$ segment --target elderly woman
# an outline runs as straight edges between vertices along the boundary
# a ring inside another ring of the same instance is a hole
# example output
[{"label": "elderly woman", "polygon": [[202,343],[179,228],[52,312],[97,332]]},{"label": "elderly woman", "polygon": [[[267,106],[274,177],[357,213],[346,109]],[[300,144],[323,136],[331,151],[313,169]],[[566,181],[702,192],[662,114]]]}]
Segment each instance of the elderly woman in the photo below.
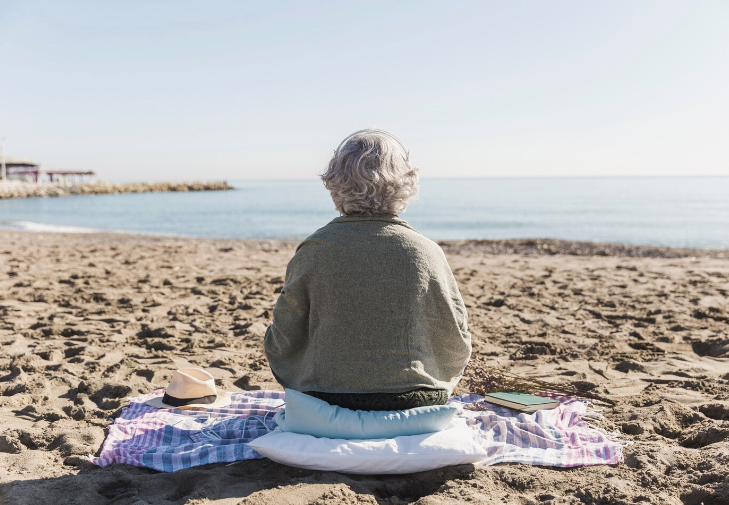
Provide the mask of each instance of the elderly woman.
[{"label": "elderly woman", "polygon": [[284,387],[303,392],[339,406],[356,410],[397,410],[445,403],[462,374],[470,356],[471,340],[467,327],[467,314],[458,287],[441,248],[398,217],[417,192],[417,168],[410,164],[407,151],[395,136],[380,130],[362,130],[347,137],[335,152],[322,179],[341,215],[303,241],[288,265],[283,289],[273,311],[273,322],[265,335],[265,350],[273,375]]}]

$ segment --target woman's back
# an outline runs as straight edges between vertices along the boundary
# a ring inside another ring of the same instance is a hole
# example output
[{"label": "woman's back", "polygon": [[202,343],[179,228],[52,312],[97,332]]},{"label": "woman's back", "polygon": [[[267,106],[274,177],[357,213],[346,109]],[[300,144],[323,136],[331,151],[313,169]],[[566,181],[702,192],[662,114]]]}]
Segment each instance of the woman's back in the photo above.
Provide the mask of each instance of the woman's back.
[{"label": "woman's back", "polygon": [[274,311],[274,321],[266,336],[266,353],[274,374],[284,386],[301,391],[336,393],[395,393],[424,388],[452,391],[470,355],[470,335],[467,330],[465,306],[441,248],[392,214],[367,215],[351,215],[338,218],[303,241],[288,267],[285,286]]}]

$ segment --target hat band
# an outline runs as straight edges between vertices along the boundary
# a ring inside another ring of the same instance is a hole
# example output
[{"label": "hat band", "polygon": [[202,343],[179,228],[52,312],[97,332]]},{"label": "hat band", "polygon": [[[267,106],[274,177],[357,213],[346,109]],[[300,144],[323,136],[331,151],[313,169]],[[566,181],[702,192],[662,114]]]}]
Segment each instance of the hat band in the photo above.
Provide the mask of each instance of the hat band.
[{"label": "hat band", "polygon": [[215,395],[211,395],[195,398],[177,398],[169,395],[165,393],[162,400],[164,404],[176,407],[189,405],[190,404],[211,404],[215,402],[219,396]]}]

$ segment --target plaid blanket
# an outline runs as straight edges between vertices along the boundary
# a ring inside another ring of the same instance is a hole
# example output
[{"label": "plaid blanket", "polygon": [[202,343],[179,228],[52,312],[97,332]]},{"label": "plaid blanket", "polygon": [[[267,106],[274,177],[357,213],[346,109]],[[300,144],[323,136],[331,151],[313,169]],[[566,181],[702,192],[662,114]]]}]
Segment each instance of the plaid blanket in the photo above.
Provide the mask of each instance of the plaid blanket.
[{"label": "plaid blanket", "polygon": [[105,467],[115,462],[169,472],[206,464],[261,458],[247,443],[275,428],[274,415],[284,405],[284,391],[254,391],[231,394],[232,402],[228,407],[201,411],[170,409],[157,409],[146,405],[145,401],[163,394],[165,390],[158,390],[149,394],[130,399],[130,404],[108,429],[108,434],[98,457],[88,459],[94,464]]},{"label": "plaid blanket", "polygon": [[[201,411],[177,410],[159,410],[145,405],[147,400],[164,392],[158,391],[131,399],[130,404],[108,429],[108,435],[98,456],[88,460],[102,468],[116,462],[168,472],[206,464],[261,458],[259,454],[248,446],[249,442],[275,428],[273,417],[284,405],[284,393],[277,391],[253,391],[232,394],[232,404],[226,408]],[[472,411],[465,408],[484,399],[477,395],[462,395],[450,399],[448,403],[459,407],[458,416],[466,418],[468,424],[480,432],[489,455],[482,465],[510,462],[549,466],[568,467],[620,463],[622,459],[622,445],[617,436],[590,426],[585,419],[595,415],[584,402],[573,398],[560,398],[560,405],[555,409],[526,414],[495,406],[487,411]]]},{"label": "plaid blanket", "polygon": [[522,413],[500,406],[488,404],[491,408],[486,411],[474,411],[465,409],[473,403],[486,404],[481,395],[467,394],[449,399],[448,403],[462,408],[457,415],[467,418],[468,425],[480,429],[483,443],[489,456],[478,465],[490,465],[507,462],[546,466],[568,467],[618,464],[623,461],[622,448],[627,444],[619,438],[620,432],[610,433],[589,425],[587,420],[598,420],[602,416],[580,399],[544,394],[560,400],[560,405],[554,409],[537,411],[531,414]]}]

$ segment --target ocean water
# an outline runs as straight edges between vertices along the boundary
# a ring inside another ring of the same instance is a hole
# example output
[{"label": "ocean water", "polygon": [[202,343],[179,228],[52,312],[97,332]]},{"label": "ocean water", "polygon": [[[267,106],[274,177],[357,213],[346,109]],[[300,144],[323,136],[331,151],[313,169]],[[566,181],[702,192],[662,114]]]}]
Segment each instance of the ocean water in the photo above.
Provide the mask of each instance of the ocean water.
[{"label": "ocean water", "polygon": [[[421,181],[419,197],[401,217],[429,237],[437,239],[551,238],[704,248],[729,248],[729,177],[662,177],[658,178],[537,178],[425,179]],[[301,239],[338,216],[327,192],[318,179],[293,181],[231,181],[236,190],[224,192],[122,194],[39,199],[0,200],[0,227],[33,231],[85,232],[98,230],[173,236],[253,239]]]}]

